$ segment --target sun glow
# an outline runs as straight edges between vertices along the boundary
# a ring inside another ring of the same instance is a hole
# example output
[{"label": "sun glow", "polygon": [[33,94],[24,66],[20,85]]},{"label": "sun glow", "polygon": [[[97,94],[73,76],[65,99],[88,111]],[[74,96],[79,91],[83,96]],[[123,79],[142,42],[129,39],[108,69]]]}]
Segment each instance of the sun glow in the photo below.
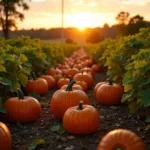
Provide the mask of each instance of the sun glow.
[{"label": "sun glow", "polygon": [[94,27],[95,25],[95,21],[92,17],[92,14],[88,13],[79,13],[81,14],[76,14],[72,15],[72,26],[74,26],[80,29],[81,30],[85,29],[87,27]]}]

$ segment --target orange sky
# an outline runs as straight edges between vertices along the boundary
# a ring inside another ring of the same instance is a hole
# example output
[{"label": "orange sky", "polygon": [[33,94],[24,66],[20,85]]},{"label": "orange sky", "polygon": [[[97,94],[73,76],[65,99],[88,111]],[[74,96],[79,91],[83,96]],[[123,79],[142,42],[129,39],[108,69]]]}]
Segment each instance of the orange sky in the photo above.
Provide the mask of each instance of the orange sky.
[{"label": "orange sky", "polygon": [[[64,0],[65,4],[64,5],[65,14],[64,21],[64,26],[67,27],[75,26],[82,29],[82,28],[89,27],[102,26],[106,22],[110,25],[114,24],[116,15],[121,11],[128,11],[131,15],[132,16],[136,14],[138,14],[143,15],[146,20],[150,20],[150,15],[149,11],[150,5],[150,0]],[[18,22],[18,27],[21,28],[44,28],[61,27],[61,0],[30,0],[33,2],[29,2],[30,10],[26,12],[25,13],[25,19],[22,23]]]}]

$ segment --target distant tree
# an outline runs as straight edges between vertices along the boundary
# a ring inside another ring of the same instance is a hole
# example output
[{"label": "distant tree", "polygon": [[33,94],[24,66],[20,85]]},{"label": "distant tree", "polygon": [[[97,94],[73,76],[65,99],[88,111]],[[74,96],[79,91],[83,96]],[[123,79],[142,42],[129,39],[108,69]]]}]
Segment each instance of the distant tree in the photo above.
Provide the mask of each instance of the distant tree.
[{"label": "distant tree", "polygon": [[144,22],[144,17],[143,17],[139,15],[136,15],[131,18],[130,19],[129,23],[126,30],[126,35],[138,33],[140,28],[144,28],[147,27],[146,24],[145,20]]},{"label": "distant tree", "polygon": [[86,40],[86,42],[93,43],[97,43],[102,41],[103,39],[104,41],[104,37],[102,36],[101,35],[98,31],[92,31],[89,35]]},{"label": "distant tree", "polygon": [[117,34],[121,35],[121,36],[125,34],[126,27],[127,23],[128,25],[129,19],[130,14],[127,12],[122,11],[117,15],[116,19],[118,23],[117,26]]},{"label": "distant tree", "polygon": [[20,10],[21,7],[23,10],[24,11],[29,9],[29,7],[26,2],[28,0],[0,0],[0,26],[2,27],[3,35],[7,40],[9,37],[9,31],[13,28],[17,29],[17,25],[16,20],[19,19],[21,20],[19,21],[23,21],[24,17],[23,11],[22,13]]},{"label": "distant tree", "polygon": [[130,14],[127,12],[122,11],[117,15],[116,20],[117,20],[119,24],[127,24],[128,23]]}]

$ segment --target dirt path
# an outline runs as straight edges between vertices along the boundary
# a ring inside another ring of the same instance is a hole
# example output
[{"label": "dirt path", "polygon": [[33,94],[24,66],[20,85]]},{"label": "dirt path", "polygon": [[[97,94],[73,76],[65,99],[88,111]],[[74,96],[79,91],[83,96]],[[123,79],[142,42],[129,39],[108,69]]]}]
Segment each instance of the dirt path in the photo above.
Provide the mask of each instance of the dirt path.
[{"label": "dirt path", "polygon": [[[27,150],[29,146],[29,145],[33,139],[41,138],[45,139],[46,144],[42,145],[37,148],[39,150],[96,150],[98,144],[103,135],[104,135],[109,131],[113,129],[120,128],[124,128],[129,129],[135,132],[140,136],[142,137],[144,141],[147,146],[149,145],[149,149],[148,147],[147,150],[150,150],[150,130],[146,131],[144,128],[144,117],[145,117],[143,112],[139,112],[133,115],[128,113],[128,109],[126,105],[122,104],[118,106],[110,106],[112,107],[101,106],[97,104],[93,94],[93,89],[87,91],[87,93],[94,106],[98,109],[100,113],[101,123],[101,127],[98,132],[94,133],[90,135],[82,136],[77,136],[67,133],[63,133],[63,130],[59,130],[55,129],[62,125],[60,121],[55,119],[50,113],[49,110],[49,105],[50,99],[55,90],[51,90],[48,95],[42,97],[40,101],[43,102],[42,107],[42,111],[41,116],[37,122],[32,123],[18,124],[20,123],[14,124],[5,123],[7,124],[7,125],[10,129],[12,135],[13,143],[13,150]],[[99,73],[95,75],[95,84],[98,82],[103,81],[107,78],[105,73]],[[57,130],[57,132],[51,132],[55,130]]]}]

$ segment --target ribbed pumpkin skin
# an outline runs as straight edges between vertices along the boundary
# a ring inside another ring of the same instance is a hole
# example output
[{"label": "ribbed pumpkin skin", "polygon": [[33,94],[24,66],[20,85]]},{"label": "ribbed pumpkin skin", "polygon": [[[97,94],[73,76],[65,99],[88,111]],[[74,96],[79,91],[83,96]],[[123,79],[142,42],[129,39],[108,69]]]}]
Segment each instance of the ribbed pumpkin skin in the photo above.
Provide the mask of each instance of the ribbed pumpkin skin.
[{"label": "ribbed pumpkin skin", "polygon": [[8,128],[4,123],[0,122],[0,150],[11,150],[12,148],[12,141],[11,134]]},{"label": "ribbed pumpkin skin", "polygon": [[50,109],[54,116],[58,118],[62,119],[64,114],[67,109],[73,106],[74,106],[78,105],[81,100],[86,104],[90,104],[89,98],[88,97],[85,92],[81,91],[82,90],[67,91],[60,89],[61,90],[57,90],[53,95],[51,99],[50,105]]},{"label": "ribbed pumpkin skin", "polygon": [[86,92],[88,89],[87,83],[83,81],[76,81],[76,84],[81,86],[84,92]]},{"label": "ribbed pumpkin skin", "polygon": [[100,82],[96,84],[94,88],[94,95],[96,96],[97,89],[103,84],[107,82]]},{"label": "ribbed pumpkin skin", "polygon": [[41,106],[39,102],[34,98],[33,97],[25,96],[23,100],[19,100],[18,97],[14,97],[10,98],[4,103],[4,107],[5,107],[7,113],[5,115],[6,120],[10,122],[28,122],[35,121],[40,115],[41,110]]},{"label": "ribbed pumpkin skin", "polygon": [[124,87],[122,87],[118,84],[113,83],[113,85],[109,85],[109,83],[105,83],[103,84],[97,89],[96,94],[96,98],[99,103],[103,105],[112,105],[119,104],[121,101],[122,96],[124,91],[123,88]]},{"label": "ribbed pumpkin skin", "polygon": [[75,74],[79,73],[79,70],[76,68],[71,68],[70,70],[69,68],[66,74],[67,74],[67,77],[71,77],[69,76],[73,77]]},{"label": "ribbed pumpkin skin", "polygon": [[27,84],[25,88],[25,92],[28,93],[36,92],[37,93],[41,95],[47,94],[48,90],[48,84],[46,80],[41,78],[37,78],[36,80],[28,80]]},{"label": "ribbed pumpkin skin", "polygon": [[83,73],[80,73],[76,74],[73,78],[73,80],[78,81],[83,81],[87,83],[89,89],[90,88],[91,88],[94,82],[94,80],[92,76],[93,75],[87,74],[89,73],[85,73],[81,74]]},{"label": "ribbed pumpkin skin", "polygon": [[57,83],[57,86],[59,90],[62,86],[63,86],[69,83],[70,79],[68,78],[60,78]]},{"label": "ribbed pumpkin skin", "polygon": [[49,75],[43,75],[39,77],[42,78],[46,80],[48,84],[48,88],[50,88],[50,89],[54,87],[56,83],[55,79],[51,76]]},{"label": "ribbed pumpkin skin", "polygon": [[92,66],[92,70],[95,72],[99,72],[103,69],[99,66],[101,65],[95,64],[93,65]]},{"label": "ribbed pumpkin skin", "polygon": [[118,129],[114,130],[110,132],[106,135],[103,137],[98,146],[97,150],[116,150],[116,148],[122,148],[122,150],[146,150],[146,146],[145,145],[141,139],[140,137],[139,137],[134,133],[128,130],[124,129]]},{"label": "ribbed pumpkin skin", "polygon": [[100,116],[98,112],[93,106],[87,105],[83,105],[83,110],[77,110],[78,106],[75,106],[68,109],[67,110],[64,115],[63,120],[63,125],[66,130],[71,133],[76,134],[89,134],[97,131],[97,130],[100,126]]},{"label": "ribbed pumpkin skin", "polygon": [[[82,90],[83,92],[83,88],[79,85],[75,84],[72,86],[72,90]],[[60,88],[66,90],[68,85],[65,85]]]}]

